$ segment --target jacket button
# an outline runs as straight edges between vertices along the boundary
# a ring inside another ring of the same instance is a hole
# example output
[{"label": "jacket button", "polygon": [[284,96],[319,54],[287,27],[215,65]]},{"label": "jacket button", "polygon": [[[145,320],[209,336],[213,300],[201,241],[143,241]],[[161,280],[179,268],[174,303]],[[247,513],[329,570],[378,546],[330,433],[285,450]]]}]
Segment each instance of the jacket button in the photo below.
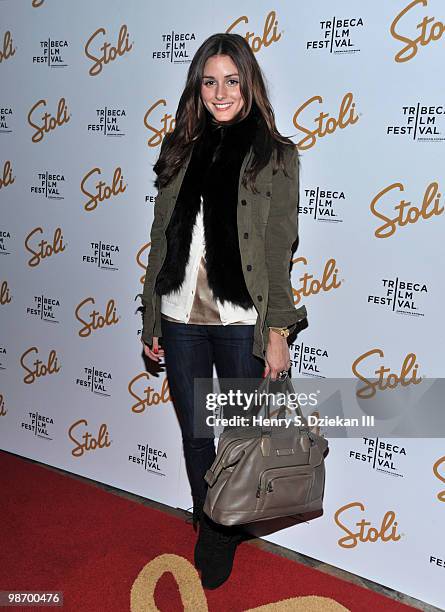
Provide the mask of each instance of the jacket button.
[{"label": "jacket button", "polygon": [[267,191],[266,194],[267,197],[270,197],[271,196],[271,192],[269,191]]},{"label": "jacket button", "polygon": [[242,199],[241,202],[241,203],[244,207],[247,203],[245,199]]},{"label": "jacket button", "polygon": [[248,232],[245,232],[244,234],[244,238],[247,239],[248,237]]},{"label": "jacket button", "polygon": [[247,271],[251,271],[252,269],[252,267],[249,263],[246,267]]},{"label": "jacket button", "polygon": [[260,301],[261,302],[263,298],[262,299],[262,295],[258,295],[257,297],[258,301]]}]

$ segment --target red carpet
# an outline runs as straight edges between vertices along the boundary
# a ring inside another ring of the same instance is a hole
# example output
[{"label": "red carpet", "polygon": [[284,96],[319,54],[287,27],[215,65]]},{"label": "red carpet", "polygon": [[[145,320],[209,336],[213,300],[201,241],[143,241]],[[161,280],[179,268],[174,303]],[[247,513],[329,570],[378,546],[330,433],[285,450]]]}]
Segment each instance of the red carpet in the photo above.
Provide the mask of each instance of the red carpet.
[{"label": "red carpet", "polygon": [[329,612],[382,610],[401,612],[413,609],[365,589],[244,543],[239,547],[231,577],[223,586],[214,591],[204,591],[192,562],[195,534],[190,525],[181,520],[56,473],[0,450],[0,534],[1,542],[0,559],[1,569],[0,590],[58,590],[64,592],[64,605],[63,612],[137,612],[157,610],[164,612],[194,611],[237,612],[255,609],[265,611]]}]

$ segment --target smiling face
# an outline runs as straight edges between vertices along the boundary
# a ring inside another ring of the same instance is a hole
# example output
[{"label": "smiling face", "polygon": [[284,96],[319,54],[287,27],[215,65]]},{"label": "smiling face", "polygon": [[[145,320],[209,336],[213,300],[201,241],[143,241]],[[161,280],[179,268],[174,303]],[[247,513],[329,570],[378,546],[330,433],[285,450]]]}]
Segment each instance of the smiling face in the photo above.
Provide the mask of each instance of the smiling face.
[{"label": "smiling face", "polygon": [[238,71],[236,65],[228,55],[214,55],[207,60],[204,67],[201,89],[201,95],[203,103],[216,120],[220,122],[227,122],[232,120],[236,116],[243,106],[244,102],[241,95]]}]

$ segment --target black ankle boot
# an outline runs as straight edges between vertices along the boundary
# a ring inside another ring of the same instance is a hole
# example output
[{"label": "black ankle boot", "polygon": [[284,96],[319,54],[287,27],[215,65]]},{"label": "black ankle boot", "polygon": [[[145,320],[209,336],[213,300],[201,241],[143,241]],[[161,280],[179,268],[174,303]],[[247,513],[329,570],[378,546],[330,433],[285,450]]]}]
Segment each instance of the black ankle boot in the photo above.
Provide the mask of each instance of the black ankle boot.
[{"label": "black ankle boot", "polygon": [[203,513],[203,515],[200,526],[200,532],[202,559],[201,568],[202,570],[201,581],[203,587],[209,589],[215,589],[222,585],[229,577],[231,573],[236,549],[239,543],[244,539],[241,530],[236,527],[228,527],[217,524]]},{"label": "black ankle boot", "polygon": [[206,516],[203,510],[204,500],[194,500],[193,512],[194,522],[199,523],[199,529],[198,538],[196,541],[194,553],[194,560],[196,569],[201,569],[205,564],[211,548],[211,539],[212,535],[209,530],[204,518]]}]

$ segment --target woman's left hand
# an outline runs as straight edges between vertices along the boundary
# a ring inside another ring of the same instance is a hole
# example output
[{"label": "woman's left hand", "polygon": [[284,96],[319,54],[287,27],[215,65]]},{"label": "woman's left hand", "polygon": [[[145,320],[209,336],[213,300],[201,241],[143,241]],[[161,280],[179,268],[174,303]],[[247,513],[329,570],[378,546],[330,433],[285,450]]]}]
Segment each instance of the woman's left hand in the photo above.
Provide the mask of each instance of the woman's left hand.
[{"label": "woman's left hand", "polygon": [[265,356],[266,365],[264,375],[265,378],[270,372],[271,376],[271,380],[275,381],[279,373],[284,370],[288,371],[291,365],[289,347],[286,339],[273,331],[270,331],[268,343]]}]

